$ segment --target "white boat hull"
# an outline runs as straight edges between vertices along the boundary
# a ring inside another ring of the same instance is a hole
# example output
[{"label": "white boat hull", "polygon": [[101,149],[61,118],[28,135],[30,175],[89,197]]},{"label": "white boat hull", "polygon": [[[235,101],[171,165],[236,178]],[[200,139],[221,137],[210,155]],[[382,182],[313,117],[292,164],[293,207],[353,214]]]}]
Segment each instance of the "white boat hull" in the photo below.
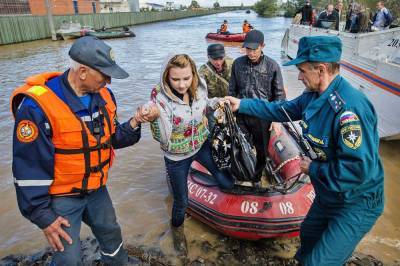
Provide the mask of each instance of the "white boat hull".
[{"label": "white boat hull", "polygon": [[[300,25],[291,25],[285,35],[282,45],[282,49],[288,56],[292,58],[296,57],[298,47],[298,43],[301,37],[306,36],[331,36],[335,35],[342,39],[343,49],[341,63],[341,74],[356,88],[361,91],[367,96],[374,106],[378,115],[378,130],[381,138],[390,139],[400,139],[400,63],[388,61],[390,55],[382,54],[382,49],[391,53],[394,51],[398,53],[400,48],[400,28],[396,28],[384,31],[378,32],[359,34],[354,34]],[[388,42],[393,44],[393,40],[399,40],[393,47],[386,47]],[[386,45],[382,48],[382,44]],[[389,48],[392,50],[384,49]]]}]

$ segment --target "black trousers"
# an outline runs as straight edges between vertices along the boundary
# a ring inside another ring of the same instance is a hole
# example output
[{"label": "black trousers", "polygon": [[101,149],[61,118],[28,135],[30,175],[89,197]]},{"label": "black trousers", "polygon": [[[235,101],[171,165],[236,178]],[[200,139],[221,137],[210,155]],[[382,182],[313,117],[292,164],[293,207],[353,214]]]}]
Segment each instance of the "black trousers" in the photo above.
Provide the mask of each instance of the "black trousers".
[{"label": "black trousers", "polygon": [[262,175],[263,169],[265,168],[268,145],[270,137],[270,132],[269,130],[271,123],[270,121],[266,121],[255,117],[242,114],[237,114],[237,122],[240,128],[245,135],[247,140],[255,147],[257,154],[256,176],[252,177],[252,181],[258,182]]}]

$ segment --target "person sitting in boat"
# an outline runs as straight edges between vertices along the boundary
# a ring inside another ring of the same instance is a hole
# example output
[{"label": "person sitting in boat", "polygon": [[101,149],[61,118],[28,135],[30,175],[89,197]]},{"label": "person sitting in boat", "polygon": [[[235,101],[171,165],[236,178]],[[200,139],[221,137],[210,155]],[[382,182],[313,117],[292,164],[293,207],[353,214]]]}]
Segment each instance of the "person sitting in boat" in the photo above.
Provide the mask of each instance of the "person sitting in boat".
[{"label": "person sitting in boat", "polygon": [[[262,50],[265,46],[264,41],[264,34],[258,30],[253,30],[246,34],[243,46],[246,50],[246,55],[238,58],[233,63],[228,95],[240,98],[256,98],[270,101],[279,100],[285,100],[286,98],[281,71],[278,63],[271,58],[265,55]],[[269,141],[271,124],[263,120],[241,114],[237,116],[238,124],[248,140],[255,146],[257,154],[257,175],[250,178],[256,182],[260,180],[266,165],[267,148]],[[280,124],[273,123],[272,126],[276,132],[280,132]]]},{"label": "person sitting in boat", "polygon": [[242,27],[243,33],[247,33],[251,31],[253,28],[253,27],[250,23],[249,24],[247,20],[244,20]]},{"label": "person sitting in boat", "polygon": [[302,81],[306,89],[301,95],[291,101],[281,102],[269,102],[261,100],[225,97],[230,103],[233,111],[271,121],[285,122],[289,120],[285,114],[285,110],[293,120],[300,120],[304,136],[318,155],[314,161],[304,155],[300,162],[302,173],[309,175],[315,191],[316,196],[306,217],[301,225],[300,234],[301,245],[295,257],[302,265],[343,265],[366,233],[371,229],[383,211],[384,203],[384,173],[378,149],[379,145],[379,137],[377,127],[377,116],[373,106],[366,96],[340,75],[340,62],[343,42],[336,36],[308,36],[300,39],[296,58],[284,65],[296,65],[299,71],[298,79]]},{"label": "person sitting in boat", "polygon": [[224,19],[223,24],[221,24],[220,28],[217,32],[217,33],[224,34],[229,34],[228,27],[228,22],[229,21],[225,20]]},{"label": "person sitting in boat", "polygon": [[321,13],[318,18],[316,25],[316,27],[323,28],[329,28],[337,30],[339,30],[339,15],[334,9],[334,8],[333,4],[328,4],[325,11],[321,12]]},{"label": "person sitting in boat", "polygon": [[393,21],[393,17],[389,11],[384,5],[384,1],[379,1],[376,6],[378,11],[377,11],[373,17],[372,22],[372,28],[371,26],[372,31],[376,31],[388,29],[391,24]]},{"label": "person sitting in boat", "polygon": [[[164,153],[164,157],[168,179],[172,189],[173,201],[171,228],[174,241],[174,247],[180,256],[187,255],[187,246],[184,231],[184,225],[185,212],[188,205],[188,197],[187,178],[191,164],[195,159],[209,170],[218,183],[220,188],[227,189],[232,189],[234,184],[230,175],[218,169],[211,156],[211,145],[208,139],[209,131],[207,127],[206,108],[208,104],[216,106],[219,102],[218,98],[209,100],[207,96],[207,87],[203,79],[199,77],[194,61],[187,54],[178,54],[169,59],[161,76],[161,81],[151,92],[151,103],[148,108],[142,107],[141,114],[149,113],[156,119],[151,122],[151,129],[154,139],[159,142]],[[141,123],[146,121],[138,119]]]},{"label": "person sitting in boat", "polygon": [[[223,97],[228,95],[229,80],[230,80],[233,61],[230,57],[225,56],[225,50],[223,44],[210,44],[207,49],[208,58],[208,62],[200,67],[199,71],[199,75],[204,79],[207,85],[209,98],[219,97]],[[212,108],[207,108],[207,112],[208,124],[210,132],[212,132],[215,124],[215,120]]]}]

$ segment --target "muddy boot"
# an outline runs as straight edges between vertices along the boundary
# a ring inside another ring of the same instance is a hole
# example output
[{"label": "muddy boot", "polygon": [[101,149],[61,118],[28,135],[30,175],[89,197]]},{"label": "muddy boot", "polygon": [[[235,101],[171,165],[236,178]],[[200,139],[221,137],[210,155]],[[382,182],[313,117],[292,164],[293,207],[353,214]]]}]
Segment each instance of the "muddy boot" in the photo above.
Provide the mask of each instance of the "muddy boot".
[{"label": "muddy boot", "polygon": [[171,225],[171,229],[173,238],[173,241],[174,247],[179,256],[187,256],[187,245],[186,238],[184,234],[184,225],[182,224],[181,226],[177,227]]}]

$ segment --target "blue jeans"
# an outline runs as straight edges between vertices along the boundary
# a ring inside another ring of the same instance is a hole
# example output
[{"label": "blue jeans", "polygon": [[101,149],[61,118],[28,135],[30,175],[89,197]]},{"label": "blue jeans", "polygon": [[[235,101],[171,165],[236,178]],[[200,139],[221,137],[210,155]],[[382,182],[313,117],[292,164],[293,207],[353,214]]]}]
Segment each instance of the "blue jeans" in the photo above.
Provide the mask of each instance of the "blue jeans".
[{"label": "blue jeans", "polygon": [[187,178],[191,164],[195,160],[199,161],[204,167],[206,167],[216,180],[221,188],[225,189],[229,189],[233,188],[234,183],[232,178],[225,172],[220,171],[215,164],[211,155],[211,146],[208,140],[206,141],[198,152],[193,156],[183,160],[177,161],[172,161],[165,157],[165,161],[168,178],[170,183],[173,195],[172,222],[173,226],[177,227],[183,224],[185,212],[188,205],[188,197]]},{"label": "blue jeans", "polygon": [[383,211],[383,195],[378,193],[375,198],[364,198],[352,204],[346,204],[343,206],[331,206],[320,202],[318,195],[315,199],[306,217],[301,226],[300,233],[301,246],[296,255],[296,259],[303,265],[308,266],[329,265],[333,266],[340,265],[344,265],[347,260],[363,237],[373,226]]},{"label": "blue jeans", "polygon": [[105,186],[83,197],[52,197],[52,207],[55,213],[69,221],[70,227],[62,228],[69,234],[73,242],[70,246],[62,237],[62,242],[64,246],[64,252],[55,252],[52,261],[51,265],[82,265],[80,238],[79,238],[82,221],[89,226],[99,243],[102,262],[108,265],[126,265],[128,258],[127,254],[122,245],[122,240],[121,229],[117,222],[115,212],[107,189]]}]

